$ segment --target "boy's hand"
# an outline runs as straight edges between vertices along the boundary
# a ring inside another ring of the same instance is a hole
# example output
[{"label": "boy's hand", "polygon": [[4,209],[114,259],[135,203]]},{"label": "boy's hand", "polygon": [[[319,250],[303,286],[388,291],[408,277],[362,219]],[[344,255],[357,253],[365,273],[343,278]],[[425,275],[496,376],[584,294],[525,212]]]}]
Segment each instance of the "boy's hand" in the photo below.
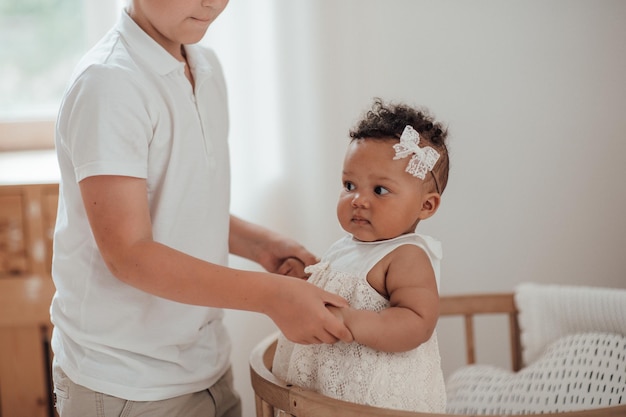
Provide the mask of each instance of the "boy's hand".
[{"label": "boy's hand", "polygon": [[345,320],[344,316],[342,312],[345,308],[341,308],[331,305],[326,305],[327,309],[337,318],[343,322],[344,322],[345,325]]},{"label": "boy's hand", "polygon": [[276,324],[287,338],[293,342],[303,344],[335,343],[339,340],[349,343],[353,341],[352,334],[345,324],[331,313],[327,307],[331,305],[339,307],[347,307],[348,303],[345,299],[335,294],[329,293],[309,283],[300,280],[286,279],[275,290],[273,302],[268,304],[268,310],[264,311]]},{"label": "boy's hand", "polygon": [[285,259],[282,264],[278,266],[277,272],[278,274],[300,278],[307,279],[309,275],[305,273],[304,269],[305,267],[304,263],[300,259],[292,257],[288,257],[290,258]]}]

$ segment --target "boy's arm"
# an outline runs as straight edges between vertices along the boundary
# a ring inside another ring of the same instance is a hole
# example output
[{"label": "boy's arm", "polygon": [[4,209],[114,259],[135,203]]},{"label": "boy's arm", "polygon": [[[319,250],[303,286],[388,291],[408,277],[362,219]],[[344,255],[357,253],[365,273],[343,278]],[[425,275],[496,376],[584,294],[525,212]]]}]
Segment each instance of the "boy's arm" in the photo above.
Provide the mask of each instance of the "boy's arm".
[{"label": "boy's arm", "polygon": [[386,268],[386,288],[389,295],[390,307],[379,312],[346,308],[329,307],[335,315],[341,318],[353,334],[355,341],[377,350],[392,352],[401,352],[416,348],[430,338],[435,328],[438,319],[439,299],[435,276],[429,258],[422,249],[412,245],[404,245],[393,251],[389,256],[389,262]]},{"label": "boy's arm", "polygon": [[[324,307],[328,304],[342,306],[348,305],[343,298],[326,292],[304,281],[269,273],[238,270],[206,262],[159,243],[153,240],[145,179],[120,176],[93,176],[80,181],[81,193],[93,234],[102,256],[111,272],[120,280],[143,291],[171,300],[188,304],[253,311],[268,315],[290,340],[300,343],[332,343],[338,340],[352,341],[349,330]],[[243,248],[233,247],[240,253],[244,252]]]},{"label": "boy's arm", "polygon": [[297,277],[305,278],[304,267],[315,263],[319,260],[301,245],[295,241],[258,225],[247,222],[231,214],[230,223],[229,250],[233,254],[255,261],[270,272]]}]

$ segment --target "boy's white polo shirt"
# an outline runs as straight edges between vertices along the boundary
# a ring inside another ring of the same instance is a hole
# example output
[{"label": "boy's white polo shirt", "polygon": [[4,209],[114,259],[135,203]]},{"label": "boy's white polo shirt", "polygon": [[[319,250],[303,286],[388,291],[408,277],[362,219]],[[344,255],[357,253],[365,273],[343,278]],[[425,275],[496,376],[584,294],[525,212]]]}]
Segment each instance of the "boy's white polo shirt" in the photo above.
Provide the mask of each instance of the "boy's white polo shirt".
[{"label": "boy's white polo shirt", "polygon": [[228,253],[230,169],[227,139],[228,115],[225,83],[218,60],[212,52],[198,46],[185,47],[195,80],[195,95],[184,73],[184,66],[141,30],[125,12],[120,21],[84,58],[75,71],[62,104],[57,123],[56,143],[61,173],[60,202],[54,242],[53,278],[58,290],[52,302],[51,315],[55,328],[52,343],[56,361],[75,383],[106,394],[137,401],[159,400],[205,389],[217,381],[229,366],[230,342],[221,321],[222,310],[181,304],[150,295],[125,284],[112,275],[101,258],[90,230],[77,183],[87,177],[97,175],[120,175],[146,178],[154,240],[206,261],[226,265]]}]

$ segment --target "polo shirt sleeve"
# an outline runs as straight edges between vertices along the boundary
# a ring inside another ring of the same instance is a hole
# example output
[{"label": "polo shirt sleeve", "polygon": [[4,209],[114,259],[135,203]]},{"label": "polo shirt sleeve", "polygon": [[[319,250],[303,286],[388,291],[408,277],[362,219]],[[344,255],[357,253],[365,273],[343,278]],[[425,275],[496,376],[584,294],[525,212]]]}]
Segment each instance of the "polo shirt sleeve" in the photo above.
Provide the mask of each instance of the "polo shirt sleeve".
[{"label": "polo shirt sleeve", "polygon": [[61,143],[70,156],[75,170],[76,182],[91,176],[102,175],[118,175],[142,178],[147,178],[148,152],[153,130],[151,119],[149,115],[149,98],[142,94],[140,85],[144,82],[137,75],[128,69],[104,65],[92,65],[80,74],[69,89],[61,109],[59,120],[59,128]]}]

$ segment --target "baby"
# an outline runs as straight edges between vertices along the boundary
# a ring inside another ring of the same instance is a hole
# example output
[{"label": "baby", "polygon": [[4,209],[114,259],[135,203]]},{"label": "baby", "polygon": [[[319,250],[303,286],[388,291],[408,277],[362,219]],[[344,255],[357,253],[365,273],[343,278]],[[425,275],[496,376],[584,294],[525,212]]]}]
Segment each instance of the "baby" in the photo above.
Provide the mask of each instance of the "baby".
[{"label": "baby", "polygon": [[438,285],[442,245],[435,239],[415,232],[418,223],[435,214],[447,183],[449,163],[446,143],[447,131],[425,111],[405,105],[389,105],[376,98],[372,108],[350,133],[352,139],[345,155],[342,178],[343,186],[337,206],[337,217],[342,227],[348,234],[330,247],[318,264],[308,267],[309,281],[326,290],[341,295],[349,301],[350,308],[327,307],[338,317],[342,319],[354,337],[354,343],[339,342],[332,345],[300,345],[289,342],[284,336],[280,336],[273,366],[274,375],[288,382],[337,399],[379,407],[412,411],[439,413],[445,411],[445,390],[435,329],[438,318]]}]

